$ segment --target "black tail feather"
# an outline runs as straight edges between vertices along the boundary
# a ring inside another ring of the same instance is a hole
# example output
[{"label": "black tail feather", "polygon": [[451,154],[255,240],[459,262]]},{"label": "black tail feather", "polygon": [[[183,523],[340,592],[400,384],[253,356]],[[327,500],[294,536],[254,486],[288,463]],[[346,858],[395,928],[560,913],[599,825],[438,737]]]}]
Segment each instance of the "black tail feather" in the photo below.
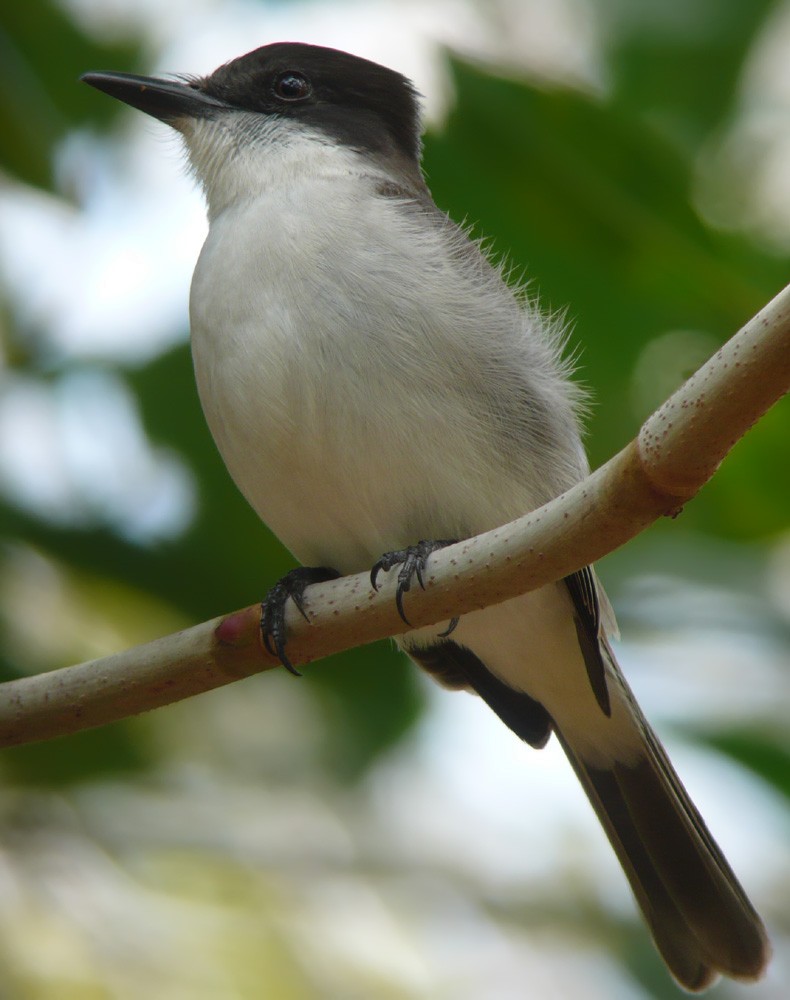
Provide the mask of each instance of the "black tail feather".
[{"label": "black tail feather", "polygon": [[604,828],[626,874],[658,948],[677,981],[693,993],[707,988],[722,974],[747,981],[761,976],[771,951],[763,925],[668,760],[656,736],[645,724],[644,754],[632,763],[613,762],[606,768],[589,766],[557,731],[558,736]]},{"label": "black tail feather", "polygon": [[605,641],[598,655],[607,657],[609,692],[605,711],[598,696],[597,707],[618,732],[620,750],[607,757],[604,746],[598,746],[594,764],[576,750],[571,730],[565,733],[540,703],[497,678],[472,651],[446,639],[430,647],[409,648],[410,655],[448,686],[473,688],[517,735],[538,749],[546,743],[552,730],[556,733],[620,861],[658,949],[678,983],[690,992],[699,992],[713,984],[720,974],[743,980],[759,979],[771,954],[764,927],[673,768],[661,744],[640,711]]}]

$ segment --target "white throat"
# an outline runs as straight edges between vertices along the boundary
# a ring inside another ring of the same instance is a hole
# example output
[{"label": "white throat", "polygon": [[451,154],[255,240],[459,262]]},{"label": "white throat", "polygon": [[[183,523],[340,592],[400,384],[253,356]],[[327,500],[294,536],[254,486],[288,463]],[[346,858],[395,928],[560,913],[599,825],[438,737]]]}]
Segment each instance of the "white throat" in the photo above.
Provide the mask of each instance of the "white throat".
[{"label": "white throat", "polygon": [[186,119],[180,126],[191,170],[205,193],[209,223],[235,202],[253,200],[263,193],[285,185],[294,186],[304,179],[321,177],[386,174],[372,159],[346,146],[335,143],[322,132],[284,118],[270,117],[243,111],[228,111],[215,119]]}]

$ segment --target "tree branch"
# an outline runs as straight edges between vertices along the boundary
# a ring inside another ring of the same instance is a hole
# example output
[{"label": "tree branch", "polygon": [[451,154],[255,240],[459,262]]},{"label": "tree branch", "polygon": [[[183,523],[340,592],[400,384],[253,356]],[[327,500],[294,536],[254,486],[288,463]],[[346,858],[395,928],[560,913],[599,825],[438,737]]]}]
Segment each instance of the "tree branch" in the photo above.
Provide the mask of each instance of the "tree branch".
[{"label": "tree branch", "polygon": [[[426,590],[409,592],[407,611],[412,627],[422,627],[498,602],[559,579],[621,546],[661,516],[675,514],[707,482],[731,448],[774,402],[790,390],[790,289],[789,285],[646,421],[637,438],[596,472],[551,503],[504,526],[432,554]],[[279,665],[260,645],[257,605],[115,655],[0,685],[0,746],[42,740],[111,722],[200,693]],[[384,578],[379,594],[372,591],[367,572],[308,588],[309,624],[288,605],[289,657],[299,664],[404,631],[394,603],[394,580]]]}]

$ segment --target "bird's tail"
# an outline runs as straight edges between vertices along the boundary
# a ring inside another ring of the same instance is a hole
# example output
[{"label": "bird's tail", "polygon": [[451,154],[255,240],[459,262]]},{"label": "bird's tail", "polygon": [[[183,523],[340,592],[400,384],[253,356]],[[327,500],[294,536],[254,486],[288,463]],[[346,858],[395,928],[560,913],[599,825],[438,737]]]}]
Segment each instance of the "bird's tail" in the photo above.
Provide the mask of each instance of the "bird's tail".
[{"label": "bird's tail", "polygon": [[592,576],[581,574],[573,586],[546,588],[463,617],[453,639],[441,638],[428,645],[408,645],[408,653],[446,685],[473,688],[519,737],[539,749],[555,731],[620,861],[659,950],[677,981],[689,991],[703,991],[721,974],[746,981],[759,978],[769,959],[770,947],[761,922],[639,708],[601,631],[598,593]]},{"label": "bird's tail", "polygon": [[691,992],[704,991],[721,974],[748,981],[760,977],[770,956],[770,946],[761,921],[674,770],[664,750],[624,684],[619,695],[625,699],[643,748],[636,756],[629,755],[628,762],[612,759],[592,766],[557,727],[555,731],[621,863],[658,948],[679,984]]}]

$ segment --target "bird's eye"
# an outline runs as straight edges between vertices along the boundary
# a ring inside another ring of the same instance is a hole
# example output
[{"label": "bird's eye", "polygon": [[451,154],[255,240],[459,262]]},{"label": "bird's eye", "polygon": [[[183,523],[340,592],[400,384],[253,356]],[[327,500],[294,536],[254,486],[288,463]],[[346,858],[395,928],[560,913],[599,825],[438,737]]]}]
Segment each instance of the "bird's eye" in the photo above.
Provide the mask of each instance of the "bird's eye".
[{"label": "bird's eye", "polygon": [[293,71],[285,71],[275,79],[273,88],[276,96],[283,100],[290,101],[298,101],[309,97],[312,92],[310,81],[301,73]]}]

